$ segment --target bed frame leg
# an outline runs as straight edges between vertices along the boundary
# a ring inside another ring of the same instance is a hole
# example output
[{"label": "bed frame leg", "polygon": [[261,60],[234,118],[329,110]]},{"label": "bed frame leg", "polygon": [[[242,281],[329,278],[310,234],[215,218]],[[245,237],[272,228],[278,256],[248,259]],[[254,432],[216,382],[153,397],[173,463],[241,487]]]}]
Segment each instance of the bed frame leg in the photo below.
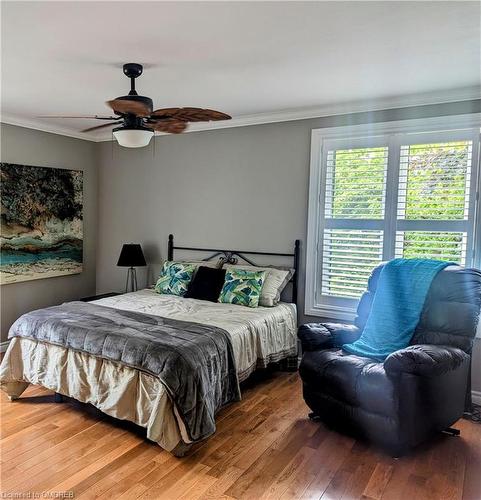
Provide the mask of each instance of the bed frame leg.
[{"label": "bed frame leg", "polygon": [[57,403],[62,403],[64,401],[63,398],[62,394],[55,392],[54,397],[54,402]]},{"label": "bed frame leg", "polygon": [[451,428],[453,427],[449,427],[445,429],[441,432],[448,434],[452,436],[458,436],[462,433],[461,432],[459,429]]},{"label": "bed frame leg", "polygon": [[279,362],[280,369],[281,371],[292,372],[296,372],[298,369],[298,357],[296,356],[293,356],[285,358]]}]

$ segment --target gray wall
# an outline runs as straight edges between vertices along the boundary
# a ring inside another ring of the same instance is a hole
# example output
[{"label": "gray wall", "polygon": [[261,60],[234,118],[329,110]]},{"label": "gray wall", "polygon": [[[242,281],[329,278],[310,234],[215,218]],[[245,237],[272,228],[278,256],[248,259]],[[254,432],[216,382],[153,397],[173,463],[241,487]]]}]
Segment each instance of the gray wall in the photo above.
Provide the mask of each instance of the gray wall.
[{"label": "gray wall", "polygon": [[[150,267],[140,272],[140,284],[152,283],[167,252],[167,235],[173,231],[179,244],[202,246],[236,247],[242,249],[276,251],[290,251],[295,238],[306,240],[308,180],[311,129],[315,128],[464,113],[481,111],[481,100],[475,101],[322,118],[309,120],[191,133],[179,136],[156,137],[155,157],[151,148],[127,150],[110,143],[93,143],[9,125],[1,125],[1,161],[84,170],[84,270],[81,274],[1,286],[1,341],[5,340],[10,324],[26,311],[59,303],[94,293],[124,289],[125,270],[115,266],[122,243],[130,241],[142,243]],[[481,392],[481,344],[478,340],[475,350],[473,369],[473,388]],[[304,276],[301,272],[300,311],[304,308]],[[301,321],[315,320],[301,314]]]},{"label": "gray wall", "polygon": [[95,293],[96,269],[95,263],[97,228],[97,176],[95,143],[20,127],[1,124],[1,162],[84,170],[84,265],[82,274],[36,280],[5,285],[1,285],[1,341],[5,341],[11,324],[23,313],[39,308],[53,305]]},{"label": "gray wall", "polygon": [[[236,128],[157,137],[154,157],[152,147],[136,150],[123,149],[109,142],[98,144],[99,178],[99,242],[97,250],[97,291],[102,292],[124,289],[125,270],[115,266],[123,242],[140,242],[150,266],[139,274],[141,284],[152,283],[167,252],[167,237],[170,232],[175,233],[177,244],[285,252],[291,249],[295,238],[306,241],[310,145],[310,129],[317,128],[475,112],[481,112],[481,100],[435,105]],[[478,347],[474,366],[476,390],[481,390],[481,350]],[[299,306],[302,313],[304,308],[304,277],[302,273]],[[301,321],[314,320],[301,314]]]}]

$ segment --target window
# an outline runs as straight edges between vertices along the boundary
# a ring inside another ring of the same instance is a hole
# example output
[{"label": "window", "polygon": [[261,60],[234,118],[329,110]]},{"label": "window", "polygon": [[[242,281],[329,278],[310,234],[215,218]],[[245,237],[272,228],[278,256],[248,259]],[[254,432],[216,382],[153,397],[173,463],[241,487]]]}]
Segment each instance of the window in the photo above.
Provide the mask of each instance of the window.
[{"label": "window", "polygon": [[[475,231],[476,208],[479,176],[479,126],[474,126],[479,119],[478,115],[468,118],[433,119],[400,123],[338,128],[333,131],[313,130],[312,138],[310,193],[307,256],[306,301],[306,314],[352,320],[359,297],[366,288],[368,278],[373,268],[381,262],[395,257],[440,259],[464,265],[481,265],[481,230]],[[456,120],[467,126],[456,127]]]}]

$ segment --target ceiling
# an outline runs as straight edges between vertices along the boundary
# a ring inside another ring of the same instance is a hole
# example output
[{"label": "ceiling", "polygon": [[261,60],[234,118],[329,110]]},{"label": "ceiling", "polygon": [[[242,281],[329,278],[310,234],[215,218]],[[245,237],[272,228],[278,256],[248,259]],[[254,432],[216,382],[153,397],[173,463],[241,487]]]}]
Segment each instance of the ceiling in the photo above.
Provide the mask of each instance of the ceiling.
[{"label": "ceiling", "polygon": [[[217,109],[233,115],[232,125],[268,121],[290,117],[314,116],[340,109],[356,111],[360,108],[347,103],[361,103],[366,108],[401,103],[405,105],[479,97],[480,73],[480,2],[474,2],[167,2],[2,2],[2,121],[79,136],[78,131],[97,122],[89,120],[42,120],[35,117],[42,114],[108,114],[104,101],[127,93],[130,85],[120,68],[124,62],[139,62],[145,65],[144,73],[137,82],[138,92],[154,98],[154,107],[195,106]],[[86,133],[85,138],[102,139],[110,135],[104,131],[98,135]]]}]

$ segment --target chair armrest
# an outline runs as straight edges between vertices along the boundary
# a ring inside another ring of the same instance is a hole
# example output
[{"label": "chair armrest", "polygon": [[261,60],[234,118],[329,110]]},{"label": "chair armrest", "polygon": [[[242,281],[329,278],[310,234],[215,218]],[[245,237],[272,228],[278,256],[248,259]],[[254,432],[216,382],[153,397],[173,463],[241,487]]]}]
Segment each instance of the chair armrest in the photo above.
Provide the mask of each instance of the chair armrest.
[{"label": "chair armrest", "polygon": [[353,325],[332,323],[309,323],[301,326],[298,330],[298,338],[300,339],[303,351],[313,351],[343,346],[341,344],[354,342],[360,336],[361,332],[359,328]]},{"label": "chair armrest", "polygon": [[432,376],[439,375],[458,368],[465,360],[469,359],[469,355],[460,349],[453,347],[435,345],[420,344],[418,345],[412,345],[404,349],[399,350],[389,355],[384,362],[384,367],[386,372],[393,375],[401,373],[406,373],[424,376]]}]

